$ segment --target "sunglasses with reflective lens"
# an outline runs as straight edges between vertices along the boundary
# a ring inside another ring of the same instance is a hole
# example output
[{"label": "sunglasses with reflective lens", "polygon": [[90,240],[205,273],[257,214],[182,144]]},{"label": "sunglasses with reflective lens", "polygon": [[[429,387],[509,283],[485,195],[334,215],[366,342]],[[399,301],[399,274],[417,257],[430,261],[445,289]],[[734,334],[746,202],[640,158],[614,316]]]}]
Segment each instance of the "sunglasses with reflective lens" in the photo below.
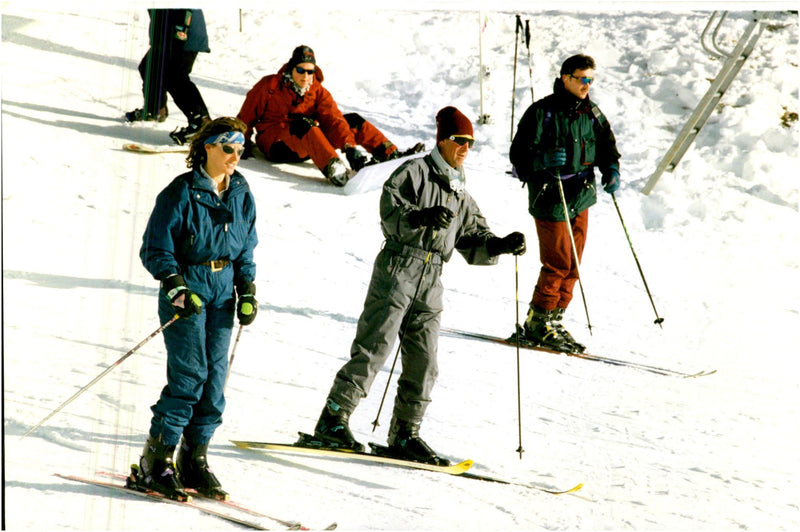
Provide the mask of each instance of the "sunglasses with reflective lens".
[{"label": "sunglasses with reflective lens", "polygon": [[581,77],[575,76],[570,74],[570,77],[574,79],[579,80],[581,84],[585,85],[589,85],[593,82],[594,78],[590,77]]},{"label": "sunglasses with reflective lens", "polygon": [[468,144],[469,148],[474,147],[475,139],[469,136],[461,135],[453,135],[448,138],[453,141],[460,146]]},{"label": "sunglasses with reflective lens", "polygon": [[304,74],[314,75],[315,71],[315,69],[305,69],[299,66],[296,66],[295,69],[296,72],[301,75]]},{"label": "sunglasses with reflective lens", "polygon": [[240,157],[243,155],[244,151],[243,147],[236,149],[230,144],[219,144],[219,145],[224,153],[230,155],[236,153]]}]

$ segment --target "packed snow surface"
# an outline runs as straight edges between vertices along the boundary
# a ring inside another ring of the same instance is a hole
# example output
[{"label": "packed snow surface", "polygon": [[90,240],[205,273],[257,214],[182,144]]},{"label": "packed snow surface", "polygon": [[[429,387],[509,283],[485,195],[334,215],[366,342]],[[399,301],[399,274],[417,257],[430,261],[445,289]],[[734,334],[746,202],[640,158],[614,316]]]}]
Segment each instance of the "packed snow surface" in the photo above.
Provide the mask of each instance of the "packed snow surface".
[{"label": "packed snow surface", "polygon": [[[229,383],[224,421],[212,442],[209,460],[235,501],[316,528],[337,521],[341,530],[666,530],[794,530],[800,527],[797,346],[800,303],[798,189],[798,16],[785,10],[766,13],[761,39],[676,170],[665,174],[649,196],[641,190],[723,64],[699,43],[711,11],[635,11],[621,2],[589,11],[520,11],[533,30],[529,50],[520,34],[514,80],[516,10],[477,12],[452,3],[419,10],[306,6],[271,10],[207,2],[205,11],[212,53],[199,55],[192,75],[214,116],[235,115],[253,83],[278,69],[299,43],[314,47],[328,87],[344,112],[360,112],[403,149],[419,141],[434,147],[436,111],[453,104],[474,120],[478,141],[466,161],[468,187],[497,235],[523,230],[530,248],[519,260],[519,311],[523,319],[538,271],[537,240],[523,187],[507,174],[510,133],[532,99],[549,95],[562,60],[575,53],[592,54],[598,65],[591,94],[611,122],[622,154],[622,188],[615,194],[630,238],[630,245],[610,196],[602,192],[591,212],[589,238],[581,269],[592,333],[579,291],[568,311],[565,325],[596,354],[686,372],[717,370],[714,375],[686,380],[574,358],[533,352],[442,334],[439,345],[440,377],[421,433],[434,449],[453,459],[474,458],[474,471],[555,488],[586,484],[578,494],[556,497],[532,489],[342,460],[238,450],[229,439],[293,442],[297,431],[312,431],[336,370],[346,361],[375,257],[381,245],[377,190],[349,196],[328,184],[311,165],[274,165],[258,157],[239,164],[258,202],[258,318],[240,337]],[[2,119],[4,520],[8,530],[186,530],[239,528],[194,510],[159,504],[54,477],[55,472],[91,476],[102,470],[125,473],[142,452],[153,404],[165,382],[165,349],[157,336],[27,437],[19,437],[156,329],[157,282],[141,266],[137,249],[157,193],[186,168],[182,154],[143,155],[121,151],[122,142],[169,143],[167,133],[186,121],[172,101],[165,124],[127,125],[121,116],[142,103],[138,64],[148,47],[145,5],[41,8],[14,2],[2,5]],[[516,319],[515,259],[505,255],[495,267],[470,267],[457,255],[445,267],[444,327],[504,336],[511,333]],[[389,364],[350,421],[359,441],[385,441],[396,379],[394,374],[376,432],[371,430],[389,374]],[[731,50],[748,22],[749,11],[731,12],[716,37],[722,50]],[[654,301],[649,299],[631,249],[637,256]],[[480,87],[481,60],[491,74]]]}]

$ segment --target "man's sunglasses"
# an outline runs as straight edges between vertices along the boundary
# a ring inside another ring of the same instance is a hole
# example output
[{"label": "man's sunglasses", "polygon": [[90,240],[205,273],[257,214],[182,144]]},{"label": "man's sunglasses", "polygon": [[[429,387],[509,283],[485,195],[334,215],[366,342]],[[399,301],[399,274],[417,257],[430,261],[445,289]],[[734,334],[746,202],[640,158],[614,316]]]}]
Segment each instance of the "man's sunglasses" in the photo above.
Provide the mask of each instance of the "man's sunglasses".
[{"label": "man's sunglasses", "polygon": [[448,138],[453,141],[460,146],[468,144],[469,148],[474,147],[475,139],[469,136],[461,135],[453,135]]},{"label": "man's sunglasses", "polygon": [[219,144],[219,145],[224,153],[230,155],[235,153],[241,158],[244,152],[244,147],[236,149],[231,145],[229,144]]},{"label": "man's sunglasses", "polygon": [[296,72],[301,75],[304,74],[314,75],[315,71],[315,69],[305,69],[299,66],[296,66],[295,69]]},{"label": "man's sunglasses", "polygon": [[588,85],[592,83],[594,78],[590,77],[578,77],[570,74],[570,77],[574,79],[578,80],[582,83],[580,84]]}]

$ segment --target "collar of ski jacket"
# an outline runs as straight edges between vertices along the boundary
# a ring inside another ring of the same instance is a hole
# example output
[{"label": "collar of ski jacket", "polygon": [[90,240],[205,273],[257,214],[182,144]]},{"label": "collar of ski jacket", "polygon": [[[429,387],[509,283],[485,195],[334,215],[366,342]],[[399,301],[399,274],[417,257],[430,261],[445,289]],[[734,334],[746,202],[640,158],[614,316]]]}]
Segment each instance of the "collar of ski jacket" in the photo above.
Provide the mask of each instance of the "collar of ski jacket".
[{"label": "collar of ski jacket", "polygon": [[[215,183],[201,167],[196,167],[190,174],[189,185],[193,188],[207,191],[211,193],[216,197],[220,196],[217,192]],[[235,195],[245,191],[249,188],[244,177],[238,170],[234,170],[233,174],[228,177],[228,185],[226,191],[227,193],[225,201],[227,201]]]},{"label": "collar of ski jacket", "polygon": [[436,147],[431,151],[431,156],[438,175],[446,181],[452,191],[459,193],[465,190],[465,178],[463,168],[464,167],[454,168],[446,162],[439,151],[438,147]]},{"label": "collar of ski jacket", "polygon": [[216,181],[207,172],[204,167],[200,166],[199,169],[200,173],[205,177],[212,183],[212,187],[217,195],[220,196],[227,191],[230,186],[230,176],[225,175],[223,182],[222,190],[218,189]]},{"label": "collar of ski jacket", "polygon": [[559,76],[554,82],[553,93],[556,99],[557,105],[563,110],[570,114],[578,115],[591,112],[592,106],[592,102],[588,94],[583,100],[579,98],[567,91],[562,80]]}]

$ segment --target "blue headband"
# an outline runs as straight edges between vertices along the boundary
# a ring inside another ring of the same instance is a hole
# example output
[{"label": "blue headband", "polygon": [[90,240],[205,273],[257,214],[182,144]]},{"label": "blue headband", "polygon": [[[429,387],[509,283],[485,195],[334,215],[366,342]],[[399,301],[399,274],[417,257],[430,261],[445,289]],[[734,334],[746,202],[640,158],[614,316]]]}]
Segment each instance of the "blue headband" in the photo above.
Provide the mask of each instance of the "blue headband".
[{"label": "blue headband", "polygon": [[241,132],[237,131],[229,131],[227,132],[221,133],[210,137],[205,140],[204,144],[245,144],[245,137]]}]

